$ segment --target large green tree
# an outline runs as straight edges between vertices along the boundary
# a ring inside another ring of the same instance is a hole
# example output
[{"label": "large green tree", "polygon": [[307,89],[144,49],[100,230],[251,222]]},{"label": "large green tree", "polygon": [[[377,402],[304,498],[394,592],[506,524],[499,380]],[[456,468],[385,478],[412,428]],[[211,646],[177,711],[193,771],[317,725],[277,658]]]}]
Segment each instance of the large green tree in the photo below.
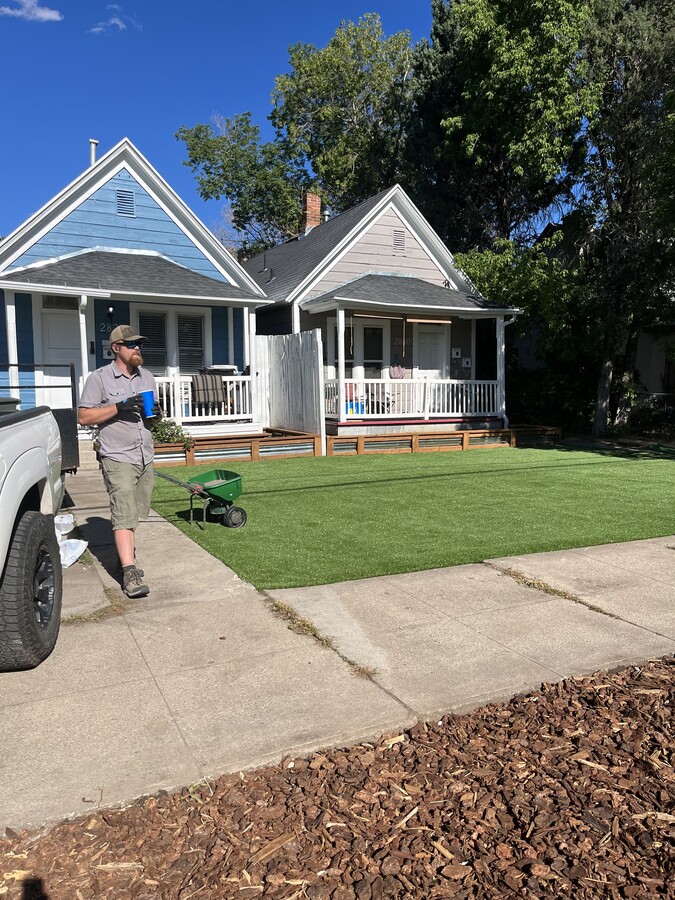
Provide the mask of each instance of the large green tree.
[{"label": "large green tree", "polygon": [[301,43],[290,48],[290,72],[276,77],[270,120],[274,128],[274,139],[264,143],[248,112],[215,123],[180,128],[176,136],[185,142],[188,154],[187,163],[195,173],[202,198],[225,198],[230,204],[233,225],[251,252],[297,235],[302,191],[310,187],[319,192],[333,212],[340,212],[397,181],[411,105],[412,46],[409,32],[385,36],[378,15],[368,14],[357,23],[343,22],[324,49]]},{"label": "large green tree", "polygon": [[584,75],[585,62],[578,52],[585,16],[584,4],[570,0],[432,0],[433,23],[430,39],[417,47],[415,62],[416,113],[407,148],[411,185],[424,210],[453,250],[488,249],[501,239],[531,240],[555,203],[569,201],[574,175],[581,160],[580,123],[592,101]]},{"label": "large green tree", "polygon": [[601,356],[593,430],[597,434],[605,433],[610,418],[612,389],[619,386],[615,373],[630,383],[634,368],[635,350],[640,332],[672,317],[675,222],[665,213],[669,207],[663,196],[672,196],[675,183],[672,161],[673,134],[668,101],[672,95],[675,60],[675,3],[671,0],[590,0],[591,14],[583,48],[588,65],[588,80],[599,100],[583,127],[586,150],[585,168],[578,184],[578,201],[591,227],[582,238],[584,271],[596,313],[597,339]]}]

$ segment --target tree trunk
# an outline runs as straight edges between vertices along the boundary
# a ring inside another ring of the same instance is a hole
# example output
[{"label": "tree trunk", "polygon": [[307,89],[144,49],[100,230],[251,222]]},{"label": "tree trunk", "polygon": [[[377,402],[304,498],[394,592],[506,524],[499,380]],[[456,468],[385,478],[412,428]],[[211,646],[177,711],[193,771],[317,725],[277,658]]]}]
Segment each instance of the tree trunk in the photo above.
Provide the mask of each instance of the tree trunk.
[{"label": "tree trunk", "polygon": [[635,386],[636,362],[638,345],[641,332],[639,327],[632,327],[627,338],[620,377],[615,377],[611,401],[611,420],[614,426],[627,425],[633,400],[633,390]]},{"label": "tree trunk", "polygon": [[614,365],[613,354],[605,352],[598,382],[595,413],[593,428],[593,436],[602,436],[606,434],[608,423],[609,404],[613,377]]}]

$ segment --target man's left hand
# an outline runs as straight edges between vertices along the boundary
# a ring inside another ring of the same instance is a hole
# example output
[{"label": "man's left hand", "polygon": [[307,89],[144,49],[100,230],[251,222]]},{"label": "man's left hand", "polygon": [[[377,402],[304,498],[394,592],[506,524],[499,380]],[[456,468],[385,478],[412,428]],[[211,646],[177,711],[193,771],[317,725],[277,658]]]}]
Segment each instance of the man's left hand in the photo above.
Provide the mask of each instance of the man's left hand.
[{"label": "man's left hand", "polygon": [[152,408],[152,416],[157,418],[159,420],[163,418],[163,412],[159,404],[155,403]]}]

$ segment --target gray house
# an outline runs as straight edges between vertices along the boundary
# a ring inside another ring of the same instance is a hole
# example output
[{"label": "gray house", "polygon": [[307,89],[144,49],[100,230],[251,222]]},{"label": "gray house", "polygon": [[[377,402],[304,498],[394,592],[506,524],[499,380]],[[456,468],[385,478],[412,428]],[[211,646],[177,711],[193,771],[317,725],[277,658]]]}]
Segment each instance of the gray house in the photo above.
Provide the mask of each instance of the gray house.
[{"label": "gray house", "polygon": [[521,311],[487,301],[454,262],[454,257],[400,186],[396,185],[336,217],[322,221],[320,203],[313,193],[305,197],[302,236],[249,259],[243,266],[272,304],[257,310],[257,334],[288,334],[319,328],[323,339],[326,425],[329,434],[493,428],[506,427],[504,380],[504,329]]}]

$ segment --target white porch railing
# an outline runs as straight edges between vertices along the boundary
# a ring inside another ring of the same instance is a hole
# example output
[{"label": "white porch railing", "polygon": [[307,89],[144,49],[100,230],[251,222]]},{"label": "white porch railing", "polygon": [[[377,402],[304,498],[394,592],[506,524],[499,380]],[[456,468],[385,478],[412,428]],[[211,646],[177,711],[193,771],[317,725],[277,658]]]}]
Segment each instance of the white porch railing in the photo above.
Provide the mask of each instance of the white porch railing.
[{"label": "white porch railing", "polygon": [[173,419],[180,425],[186,424],[190,425],[234,421],[253,421],[253,415],[250,376],[223,376],[223,401],[209,403],[197,401],[193,387],[192,377],[188,375],[178,375],[170,377],[156,377],[160,405],[167,416]]},{"label": "white porch railing", "polygon": [[325,386],[326,415],[341,421],[351,418],[365,419],[434,418],[454,416],[503,416],[499,381],[409,379],[397,380],[367,379],[346,379],[344,383],[344,396],[340,402],[339,380],[326,380]]}]

